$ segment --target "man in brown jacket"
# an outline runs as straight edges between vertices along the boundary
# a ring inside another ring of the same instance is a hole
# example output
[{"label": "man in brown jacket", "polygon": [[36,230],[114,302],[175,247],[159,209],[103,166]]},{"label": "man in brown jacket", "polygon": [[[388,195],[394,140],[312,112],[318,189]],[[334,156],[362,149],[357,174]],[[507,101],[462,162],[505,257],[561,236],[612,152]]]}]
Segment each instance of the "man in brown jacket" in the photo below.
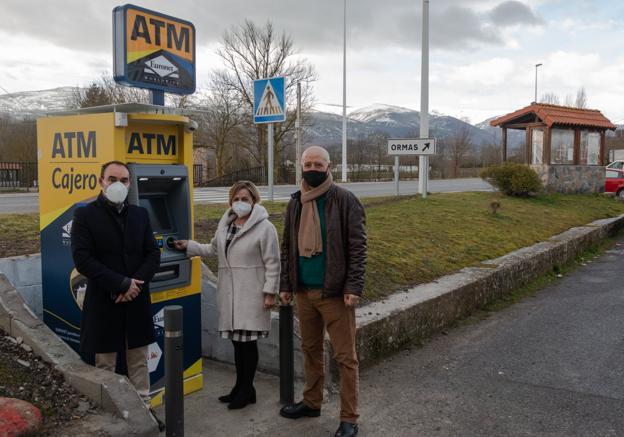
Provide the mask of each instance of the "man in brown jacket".
[{"label": "man in brown jacket", "polygon": [[307,149],[302,155],[303,178],[300,191],[293,194],[287,209],[282,243],[280,295],[283,302],[289,302],[295,292],[304,356],[305,385],[302,402],[283,407],[279,413],[284,417],[295,419],[302,417],[319,417],[323,398],[324,376],[323,342],[325,328],[329,334],[340,374],[340,397],[341,401],[340,424],[335,436],[340,437],[355,436],[358,432],[358,361],[355,342],[356,329],[355,318],[355,307],[363,291],[367,248],[364,209],[358,199],[349,191],[333,183],[330,171],[330,158],[326,150],[316,145]]}]

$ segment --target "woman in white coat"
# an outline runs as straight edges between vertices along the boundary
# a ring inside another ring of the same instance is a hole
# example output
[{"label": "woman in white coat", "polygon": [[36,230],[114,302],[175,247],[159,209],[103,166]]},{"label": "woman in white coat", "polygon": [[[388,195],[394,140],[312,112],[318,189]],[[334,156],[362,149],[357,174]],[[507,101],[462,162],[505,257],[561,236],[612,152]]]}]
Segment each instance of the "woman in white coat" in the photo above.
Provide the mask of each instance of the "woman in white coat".
[{"label": "woman in white coat", "polygon": [[241,181],[234,184],[229,191],[229,202],[230,206],[221,219],[213,239],[209,244],[203,244],[190,240],[180,240],[175,242],[176,249],[186,250],[189,255],[218,256],[218,276],[217,297],[219,313],[219,328],[222,338],[230,339],[234,347],[236,370],[236,382],[229,394],[219,397],[220,401],[228,403],[228,409],[240,409],[257,400],[253,382],[258,362],[257,340],[268,336],[270,325],[270,310],[274,305],[279,286],[280,268],[280,257],[277,233],[273,224],[268,220],[269,216],[265,208],[260,205],[260,195],[254,184],[248,181]]}]

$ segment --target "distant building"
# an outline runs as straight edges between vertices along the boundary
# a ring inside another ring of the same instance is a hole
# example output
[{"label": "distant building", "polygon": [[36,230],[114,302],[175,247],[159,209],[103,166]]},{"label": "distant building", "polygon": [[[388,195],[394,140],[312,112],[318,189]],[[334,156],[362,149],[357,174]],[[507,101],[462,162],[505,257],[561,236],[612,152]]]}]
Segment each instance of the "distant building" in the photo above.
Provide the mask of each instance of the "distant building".
[{"label": "distant building", "polygon": [[525,161],[538,172],[547,190],[568,193],[604,192],[605,171],[604,166],[608,158],[605,154],[606,130],[615,130],[616,126],[598,110],[585,109],[538,103],[532,103],[531,105],[495,119],[489,124],[502,127],[503,161],[507,160],[507,129],[526,130],[526,154]]}]

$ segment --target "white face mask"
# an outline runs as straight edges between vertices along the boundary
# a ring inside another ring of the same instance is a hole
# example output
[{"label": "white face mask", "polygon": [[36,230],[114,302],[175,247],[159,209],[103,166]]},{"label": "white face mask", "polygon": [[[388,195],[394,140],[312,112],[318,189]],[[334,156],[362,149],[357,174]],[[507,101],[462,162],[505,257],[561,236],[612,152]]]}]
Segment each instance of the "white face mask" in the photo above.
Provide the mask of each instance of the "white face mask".
[{"label": "white face mask", "polygon": [[106,189],[104,193],[107,199],[111,202],[116,204],[120,204],[124,202],[128,194],[128,188],[121,182],[117,181],[109,185]]},{"label": "white face mask", "polygon": [[239,217],[243,217],[248,216],[252,209],[252,205],[246,202],[241,201],[237,201],[232,204],[232,209],[237,216]]}]

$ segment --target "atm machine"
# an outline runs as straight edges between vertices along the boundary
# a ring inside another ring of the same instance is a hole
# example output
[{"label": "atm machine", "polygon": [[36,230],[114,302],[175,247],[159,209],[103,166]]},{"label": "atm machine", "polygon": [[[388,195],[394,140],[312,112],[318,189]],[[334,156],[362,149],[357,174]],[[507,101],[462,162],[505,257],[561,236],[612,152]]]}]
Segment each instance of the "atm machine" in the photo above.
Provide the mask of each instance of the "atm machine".
[{"label": "atm machine", "polygon": [[183,287],[190,284],[191,260],[182,252],[175,250],[173,243],[175,240],[190,239],[192,225],[190,221],[191,213],[191,207],[187,168],[179,165],[166,165],[136,164],[130,163],[131,188],[129,192],[129,203],[141,206],[147,210],[154,235],[161,251],[161,266],[150,283],[151,292],[162,291],[177,287]]},{"label": "atm machine", "polygon": [[185,252],[176,251],[173,246],[174,239],[193,239],[193,185],[191,168],[193,164],[193,138],[188,118],[174,109],[166,110],[158,106],[135,104],[124,104],[91,108],[44,117],[37,121],[37,133],[40,191],[40,221],[44,323],[78,352],[80,335],[81,297],[85,293],[86,279],[74,268],[70,245],[71,226],[74,210],[95,199],[100,192],[99,177],[101,165],[114,159],[127,163],[131,174],[131,185],[128,199],[130,203],[142,206],[147,210],[155,237],[161,250],[161,265],[150,284],[153,318],[157,341],[148,347],[148,365],[150,373],[152,405],[161,404],[164,387],[164,307],[168,305],[182,305],[184,320],[184,393],[200,389],[203,385],[201,355],[201,263],[198,257],[187,257]]}]

